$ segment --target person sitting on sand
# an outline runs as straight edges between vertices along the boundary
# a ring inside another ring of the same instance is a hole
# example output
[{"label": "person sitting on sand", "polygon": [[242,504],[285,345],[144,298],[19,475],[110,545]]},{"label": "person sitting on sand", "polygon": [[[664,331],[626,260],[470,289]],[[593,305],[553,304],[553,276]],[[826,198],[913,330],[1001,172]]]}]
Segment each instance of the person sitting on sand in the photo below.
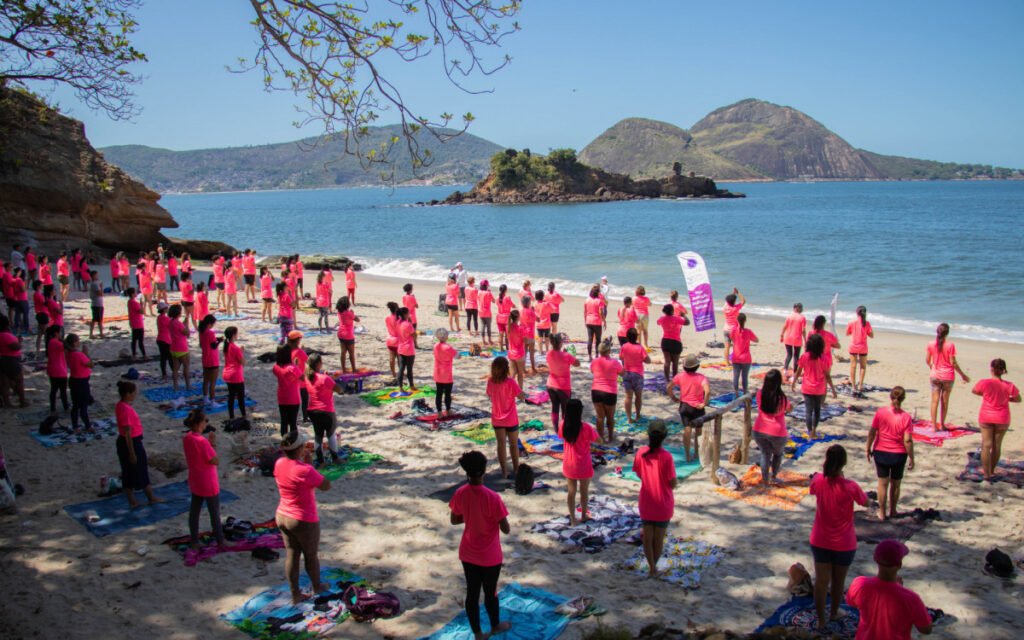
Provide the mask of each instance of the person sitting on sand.
[{"label": "person sitting on sand", "polygon": [[115,408],[118,436],[115,444],[120,465],[123,490],[131,508],[137,508],[139,504],[134,495],[135,490],[143,490],[150,504],[156,504],[164,501],[155,496],[152,489],[148,472],[148,463],[146,451],[143,445],[143,426],[137,413],[131,405],[137,396],[137,387],[133,382],[121,380],[116,384],[120,399]]},{"label": "person sitting on sand", "polygon": [[[483,640],[512,629],[509,621],[501,622],[497,586],[503,561],[499,531],[507,535],[510,531],[508,512],[501,497],[483,484],[487,460],[483,453],[475,450],[462,455],[458,462],[467,474],[467,483],[457,489],[449,504],[451,525],[465,525],[459,547],[459,558],[463,566],[467,587],[465,606],[468,622],[476,640]],[[482,588],[484,597],[484,604],[489,620],[490,632],[483,633],[480,622],[479,599]]]},{"label": "person sitting on sand", "polygon": [[593,463],[591,455],[591,443],[599,441],[599,437],[593,426],[582,421],[583,405],[580,400],[575,398],[568,401],[563,420],[558,429],[558,434],[564,441],[564,455],[562,463],[562,472],[567,481],[568,492],[567,497],[570,525],[574,526],[578,523],[575,514],[577,489],[579,489],[580,499],[579,503],[581,514],[579,522],[588,521],[589,487],[593,472]]},{"label": "person sitting on sand", "polygon": [[920,634],[929,635],[932,630],[932,619],[920,596],[904,586],[902,578],[898,575],[903,559],[910,551],[902,542],[888,538],[877,545],[874,552],[874,559],[878,567],[877,577],[860,576],[853,580],[847,594],[847,602],[859,610],[859,620],[856,638],[865,639],[910,640],[912,628],[916,627]]},{"label": "person sitting on sand", "polygon": [[650,420],[648,428],[649,445],[639,448],[634,459],[632,470],[640,478],[641,484],[639,495],[639,512],[642,522],[643,550],[648,563],[648,575],[653,578],[658,575],[657,565],[662,553],[668,525],[674,513],[674,497],[673,492],[678,483],[673,456],[661,446],[667,435],[667,428],[664,420]]},{"label": "person sitting on sand", "polygon": [[867,439],[867,458],[869,462],[874,460],[878,479],[877,491],[879,504],[878,518],[882,520],[897,516],[897,507],[904,470],[914,470],[914,451],[912,435],[912,416],[900,408],[907,394],[902,386],[895,386],[890,393],[891,406],[879,408],[874,417]]},{"label": "person sitting on sand", "polygon": [[[666,392],[672,402],[678,404],[678,409],[684,430],[684,444],[686,461],[691,462],[695,456],[691,456],[691,444],[694,428],[690,426],[692,421],[705,415],[705,408],[710,398],[710,385],[706,377],[699,373],[700,363],[696,355],[690,354],[685,357],[683,365],[683,371],[669,381],[667,385]],[[695,427],[697,438],[701,437],[703,423]],[[675,391],[678,387],[679,393],[678,398]]]},{"label": "person sitting on sand", "polygon": [[[519,419],[516,401],[526,399],[520,386],[510,375],[509,360],[500,356],[492,360],[490,372],[486,384],[486,395],[491,399],[491,422],[496,438],[497,456],[503,477],[513,477],[517,474],[519,464],[518,435]],[[512,463],[511,476],[509,475],[506,461],[507,451],[511,453]]]},{"label": "person sitting on sand", "polygon": [[933,427],[936,431],[944,431],[949,402],[955,379],[955,373],[960,375],[964,383],[970,382],[970,378],[961,370],[956,358],[956,346],[947,339],[951,327],[946,323],[940,323],[936,330],[936,340],[928,344],[926,351],[926,363],[930,368],[931,397],[930,416]]},{"label": "person sitting on sand", "polygon": [[991,378],[979,381],[973,388],[973,394],[983,397],[978,419],[982,434],[981,458],[984,480],[991,482],[1001,455],[1001,444],[1011,422],[1009,402],[1020,403],[1022,400],[1020,390],[1012,383],[1001,378],[1008,372],[1005,360],[996,357],[990,364]]},{"label": "person sitting on sand", "polygon": [[183,448],[188,470],[188,484],[192,495],[189,512],[189,521],[190,543],[193,548],[199,548],[199,521],[203,503],[207,506],[212,531],[219,547],[227,547],[221,523],[219,495],[220,491],[218,473],[219,458],[216,451],[216,435],[212,428],[207,432],[208,420],[203,410],[198,408],[190,411],[184,420],[184,425],[190,430],[183,436]]},{"label": "person sitting on sand", "polygon": [[782,372],[777,369],[772,369],[766,373],[761,390],[757,391],[756,402],[758,413],[752,429],[754,439],[762,454],[761,470],[762,474],[762,485],[766,487],[771,483],[778,483],[778,475],[784,456],[784,449],[789,438],[786,423],[786,415],[791,405],[782,388]]},{"label": "person sitting on sand", "polygon": [[275,518],[285,543],[285,572],[290,587],[293,604],[310,597],[301,591],[299,586],[300,556],[304,559],[305,569],[312,585],[314,594],[329,590],[329,585],[320,583],[320,564],[318,553],[320,538],[320,526],[314,489],[327,492],[331,487],[331,482],[318,472],[310,463],[312,453],[301,434],[296,431],[286,435],[281,439],[280,447],[284,454],[275,461],[274,476],[280,496]]}]

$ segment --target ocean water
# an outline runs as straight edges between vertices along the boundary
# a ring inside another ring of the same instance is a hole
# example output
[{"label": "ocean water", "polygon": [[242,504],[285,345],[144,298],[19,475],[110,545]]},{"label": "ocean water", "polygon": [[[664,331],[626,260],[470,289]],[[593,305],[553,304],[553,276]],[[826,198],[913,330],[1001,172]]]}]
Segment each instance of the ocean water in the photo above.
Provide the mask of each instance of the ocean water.
[{"label": "ocean water", "polygon": [[1024,182],[834,182],[719,185],[749,195],[743,200],[667,200],[558,205],[418,207],[413,203],[446,196],[454,187],[253,192],[164,196],[162,203],[181,225],[176,236],[221,240],[265,254],[291,253],[347,255],[361,261],[368,273],[440,281],[456,261],[463,261],[470,273],[517,289],[526,276],[536,284],[554,280],[563,292],[582,294],[603,275],[607,275],[616,298],[643,284],[659,302],[670,289],[686,290],[675,254],[695,250],[706,259],[717,304],[735,286],[747,296],[750,312],[783,317],[798,300],[810,315],[826,310],[834,293],[840,294],[837,324],[846,325],[857,305],[864,304],[875,327],[931,335],[937,322],[950,322],[953,336],[1024,344]]}]

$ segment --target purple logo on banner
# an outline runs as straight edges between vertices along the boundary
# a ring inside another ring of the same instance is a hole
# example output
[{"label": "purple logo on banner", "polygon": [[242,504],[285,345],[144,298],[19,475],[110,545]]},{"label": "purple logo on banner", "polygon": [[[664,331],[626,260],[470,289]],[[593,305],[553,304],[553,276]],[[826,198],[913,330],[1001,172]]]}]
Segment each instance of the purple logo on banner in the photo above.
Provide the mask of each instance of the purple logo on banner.
[{"label": "purple logo on banner", "polygon": [[705,331],[716,327],[713,296],[706,267],[703,258],[698,254],[691,252],[681,252],[677,257],[683,272],[689,294],[695,331]]}]

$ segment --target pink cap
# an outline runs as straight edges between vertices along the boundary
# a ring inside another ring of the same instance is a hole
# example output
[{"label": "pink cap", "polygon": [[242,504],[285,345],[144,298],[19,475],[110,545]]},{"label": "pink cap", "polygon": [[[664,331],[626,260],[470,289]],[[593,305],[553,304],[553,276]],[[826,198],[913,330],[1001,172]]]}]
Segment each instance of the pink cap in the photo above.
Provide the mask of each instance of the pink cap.
[{"label": "pink cap", "polygon": [[886,539],[879,543],[874,552],[874,559],[877,564],[885,566],[901,566],[902,560],[909,552],[908,548],[900,541],[892,539]]}]

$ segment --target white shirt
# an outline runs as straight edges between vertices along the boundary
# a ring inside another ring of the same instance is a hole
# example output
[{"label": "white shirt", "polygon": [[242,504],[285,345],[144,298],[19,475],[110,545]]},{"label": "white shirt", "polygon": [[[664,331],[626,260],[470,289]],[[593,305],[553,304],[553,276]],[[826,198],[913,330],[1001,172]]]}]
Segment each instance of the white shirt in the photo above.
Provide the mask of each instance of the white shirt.
[{"label": "white shirt", "polygon": [[11,255],[11,261],[13,268],[25,269],[26,266],[24,261],[24,257],[22,253],[16,250],[12,250]]},{"label": "white shirt", "polygon": [[455,272],[457,285],[461,288],[467,286],[468,272],[463,268],[458,268]]}]

